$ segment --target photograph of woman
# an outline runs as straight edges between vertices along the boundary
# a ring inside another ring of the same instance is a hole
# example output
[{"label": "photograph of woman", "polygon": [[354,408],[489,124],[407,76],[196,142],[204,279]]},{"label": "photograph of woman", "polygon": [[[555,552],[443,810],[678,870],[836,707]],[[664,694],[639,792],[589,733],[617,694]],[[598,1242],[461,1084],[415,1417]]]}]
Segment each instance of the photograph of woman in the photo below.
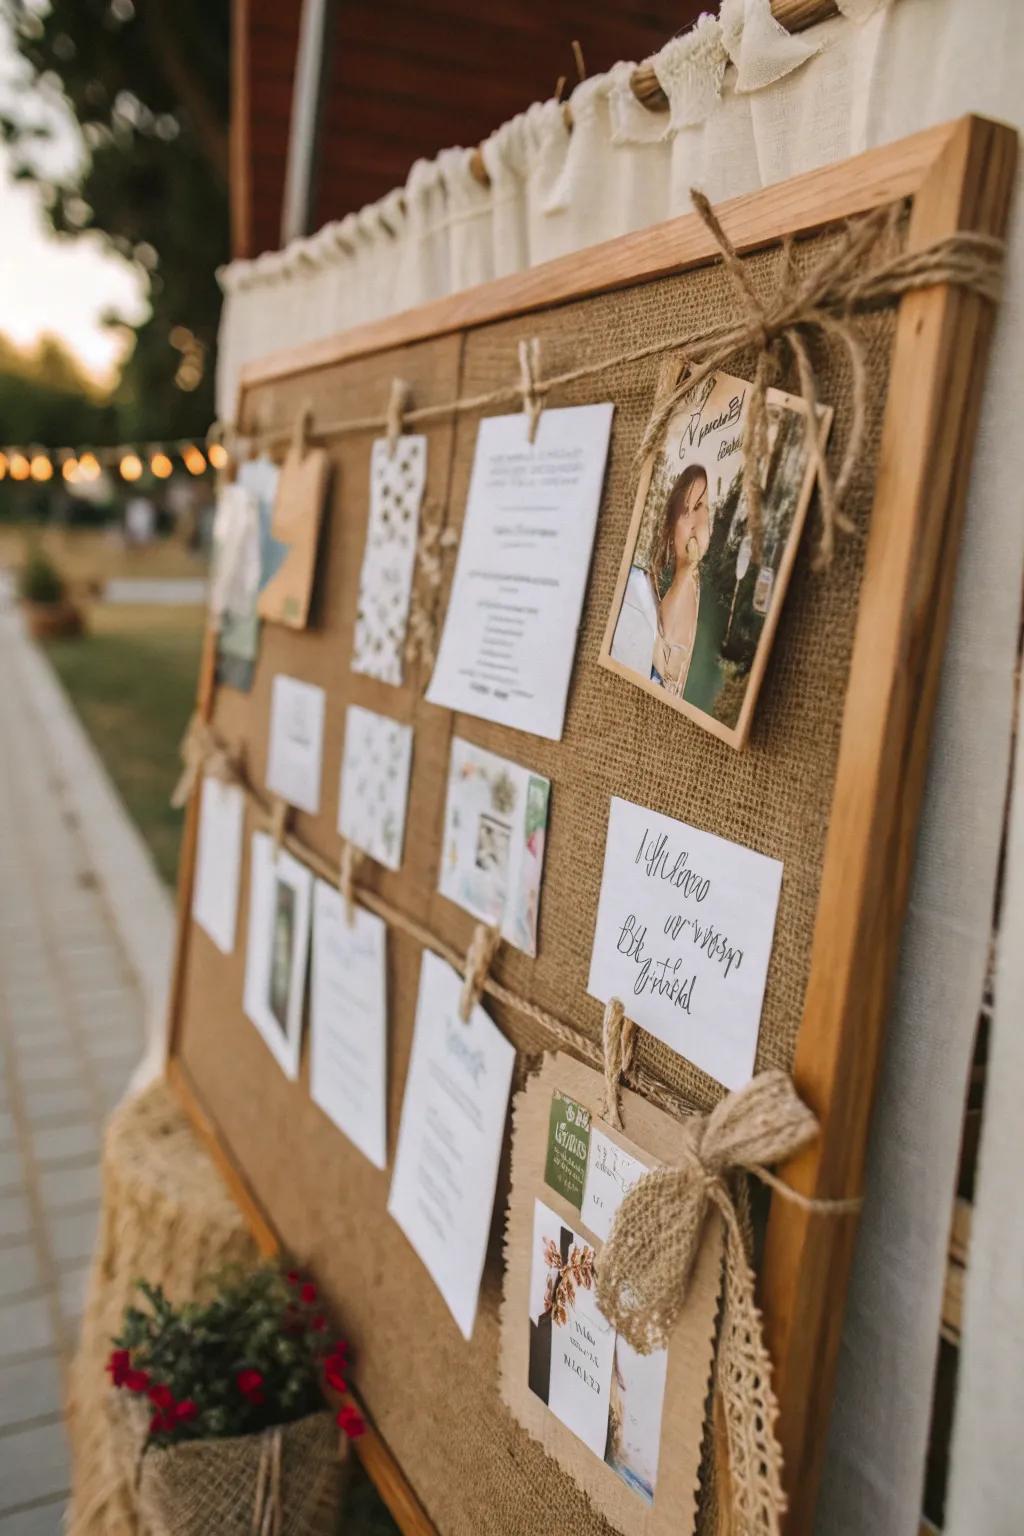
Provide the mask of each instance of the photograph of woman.
[{"label": "photograph of woman", "polygon": [[[601,662],[736,746],[743,745],[813,483],[813,469],[807,441],[807,411],[801,399],[774,389],[768,391],[768,445],[764,466],[761,551],[754,560],[743,487],[744,435],[750,384],[742,379],[718,372],[681,400],[667,425],[664,438],[641,479],[615,605],[602,648]],[[824,412],[820,429],[828,430]]]}]

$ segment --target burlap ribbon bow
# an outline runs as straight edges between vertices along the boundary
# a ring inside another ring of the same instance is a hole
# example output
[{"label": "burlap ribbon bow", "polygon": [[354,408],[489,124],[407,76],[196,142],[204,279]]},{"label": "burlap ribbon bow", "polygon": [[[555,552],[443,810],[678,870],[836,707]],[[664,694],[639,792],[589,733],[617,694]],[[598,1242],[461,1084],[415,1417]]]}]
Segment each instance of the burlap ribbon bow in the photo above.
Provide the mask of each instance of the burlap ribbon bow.
[{"label": "burlap ribbon bow", "polygon": [[208,722],[196,712],[191,717],[180,747],[180,754],[183,764],[182,771],[171,795],[170,803],[173,808],[180,808],[186,804],[201,775],[205,773],[226,782],[239,782],[239,766],[229,748],[219,741]]},{"label": "burlap ribbon bow", "polygon": [[[622,1201],[601,1256],[596,1283],[597,1305],[623,1338],[642,1355],[666,1346],[686,1299],[692,1271],[710,1207],[719,1210],[725,1227],[725,1295],[718,1363],[718,1378],[726,1429],[730,1482],[729,1499],[735,1536],[763,1536],[777,1532],[785,1503],[782,1485],[782,1454],[773,1430],[778,1412],[754,1289],[755,1282],[728,1177],[733,1170],[747,1169],[782,1190],[763,1165],[782,1161],[813,1140],[819,1128],[814,1114],[801,1102],[788,1075],[773,1069],[757,1076],[744,1088],[728,1095],[706,1116],[695,1116],[687,1125],[685,1160],[680,1166],[655,1169],[643,1176]],[[827,1207],[833,1211],[855,1204],[839,1201]]]}]

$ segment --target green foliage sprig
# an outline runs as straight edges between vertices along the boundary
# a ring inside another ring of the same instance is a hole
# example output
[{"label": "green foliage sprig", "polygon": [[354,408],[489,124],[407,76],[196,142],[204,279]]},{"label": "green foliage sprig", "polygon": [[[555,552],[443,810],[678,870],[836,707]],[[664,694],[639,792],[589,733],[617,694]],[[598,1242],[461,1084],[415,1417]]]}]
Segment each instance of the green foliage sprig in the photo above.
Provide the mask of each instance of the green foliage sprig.
[{"label": "green foliage sprig", "polygon": [[21,598],[26,602],[48,604],[60,602],[65,594],[65,584],[57,568],[40,547],[34,547],[29,552],[19,577],[18,588]]},{"label": "green foliage sprig", "polygon": [[[148,1443],[166,1445],[184,1440],[246,1435],[296,1420],[325,1407],[325,1388],[347,1393],[348,1346],[342,1339],[331,1342],[315,1285],[294,1271],[284,1274],[275,1266],[263,1267],[222,1277],[210,1299],[173,1305],[160,1286],[140,1282],[138,1288],[147,1305],[128,1307],[107,1368],[114,1386],[146,1397],[152,1406]],[[366,1427],[352,1404],[343,1404],[337,1422],[353,1437]]]}]

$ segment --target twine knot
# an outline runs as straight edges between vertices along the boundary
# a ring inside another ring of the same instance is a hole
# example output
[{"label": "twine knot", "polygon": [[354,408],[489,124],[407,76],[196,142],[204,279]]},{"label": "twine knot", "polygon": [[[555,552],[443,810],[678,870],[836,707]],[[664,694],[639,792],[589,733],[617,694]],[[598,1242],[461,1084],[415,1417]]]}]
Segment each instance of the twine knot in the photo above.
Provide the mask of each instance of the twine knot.
[{"label": "twine knot", "polygon": [[605,1082],[604,1118],[616,1129],[622,1128],[618,1085],[631,1068],[635,1051],[636,1027],[634,1021],[626,1017],[620,999],[612,997],[606,1004],[602,1026],[603,1059]]},{"label": "twine knot", "polygon": [[725,1300],[719,1356],[719,1380],[728,1444],[735,1536],[760,1536],[777,1532],[785,1505],[782,1484],[782,1454],[773,1430],[778,1411],[755,1293],[755,1282],[728,1179],[735,1170],[747,1170],[772,1185],[779,1193],[825,1215],[844,1214],[859,1208],[859,1201],[809,1200],[770,1175],[764,1165],[785,1160],[815,1139],[819,1125],[784,1072],[770,1069],[726,1097],[708,1115],[694,1116],[687,1126],[682,1165],[651,1170],[628,1192],[619,1208],[601,1256],[595,1289],[601,1313],[641,1355],[666,1347],[684,1304],[709,1208],[717,1208],[725,1227]]},{"label": "twine knot", "polygon": [[463,1022],[468,1024],[473,1009],[480,1001],[492,961],[501,941],[500,931],[481,922],[476,925],[465,960],[464,981],[460,997],[459,1012]]},{"label": "twine knot", "polygon": [[226,783],[235,783],[240,781],[239,763],[230,749],[218,739],[209,723],[196,711],[191,717],[180,745],[180,755],[183,766],[170,798],[172,808],[179,809],[187,803],[201,775],[205,773]]}]

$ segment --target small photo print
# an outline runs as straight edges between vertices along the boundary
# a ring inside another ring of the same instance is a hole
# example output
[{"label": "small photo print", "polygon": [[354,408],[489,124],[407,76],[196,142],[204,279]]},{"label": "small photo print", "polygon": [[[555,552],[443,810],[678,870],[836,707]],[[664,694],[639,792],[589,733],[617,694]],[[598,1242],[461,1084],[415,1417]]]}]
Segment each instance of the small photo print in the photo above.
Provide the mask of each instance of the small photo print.
[{"label": "small photo print", "polygon": [[268,1002],[270,1013],[287,1038],[294,954],[296,893],[287,882],[277,879],[276,884],[271,939],[271,955]]},{"label": "small photo print", "polygon": [[539,906],[550,791],[550,780],[457,737],[452,743],[439,889],[442,894],[484,922],[499,925],[504,939],[529,955],[536,954]]},{"label": "small photo print", "polygon": [[[763,471],[762,543],[759,558],[754,558],[743,489],[744,435],[752,385],[743,379],[721,372],[710,375],[683,399],[669,421],[661,447],[652,455],[641,476],[630,532],[600,657],[602,663],[736,747],[744,745],[813,487],[808,408],[800,398],[772,388],[767,394],[768,449]],[[818,431],[827,434],[832,412],[820,407]]]}]

